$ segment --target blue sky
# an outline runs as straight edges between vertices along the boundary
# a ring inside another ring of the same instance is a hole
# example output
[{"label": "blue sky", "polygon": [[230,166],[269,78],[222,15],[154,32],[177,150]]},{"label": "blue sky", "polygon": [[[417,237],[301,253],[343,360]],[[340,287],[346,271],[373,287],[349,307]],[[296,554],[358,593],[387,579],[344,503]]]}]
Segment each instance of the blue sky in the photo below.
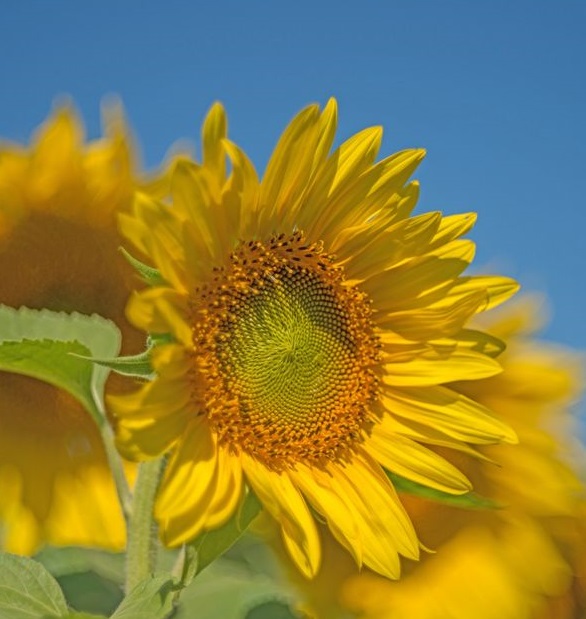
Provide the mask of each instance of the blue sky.
[{"label": "blue sky", "polygon": [[586,244],[584,240],[586,188],[586,36],[586,3],[563,1],[362,1],[177,1],[156,2],[118,1],[7,0],[3,4],[0,25],[0,136],[25,142],[59,95],[69,94],[80,109],[92,138],[99,134],[99,105],[105,94],[119,94],[142,147],[144,163],[151,168],[161,161],[170,145],[180,137],[197,138],[202,117],[216,98],[228,107],[231,137],[242,145],[261,170],[278,136],[292,115],[307,103],[337,96],[340,107],[340,139],[372,123],[385,126],[383,155],[408,146],[424,146],[429,152],[417,175],[423,185],[419,210],[477,211],[480,217],[471,237],[478,243],[477,264],[518,278],[527,289],[545,291],[554,309],[548,337],[586,350]]}]

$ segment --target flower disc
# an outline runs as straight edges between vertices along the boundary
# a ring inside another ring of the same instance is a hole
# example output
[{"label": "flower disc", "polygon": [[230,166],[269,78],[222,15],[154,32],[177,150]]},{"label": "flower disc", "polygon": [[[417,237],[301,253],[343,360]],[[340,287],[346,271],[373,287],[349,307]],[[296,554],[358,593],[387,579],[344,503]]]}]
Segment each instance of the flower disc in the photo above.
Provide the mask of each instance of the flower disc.
[{"label": "flower disc", "polygon": [[214,283],[196,293],[201,301],[195,307],[196,362],[204,371],[204,403],[209,419],[221,440],[262,460],[266,465],[276,469],[296,462],[338,458],[359,438],[367,420],[367,405],[374,399],[376,378],[371,368],[378,356],[379,347],[370,322],[370,306],[364,294],[344,284],[343,273],[318,246],[306,246],[302,234],[298,233],[288,238],[282,235],[265,244],[254,242],[243,244],[231,255],[229,266],[217,271]]}]

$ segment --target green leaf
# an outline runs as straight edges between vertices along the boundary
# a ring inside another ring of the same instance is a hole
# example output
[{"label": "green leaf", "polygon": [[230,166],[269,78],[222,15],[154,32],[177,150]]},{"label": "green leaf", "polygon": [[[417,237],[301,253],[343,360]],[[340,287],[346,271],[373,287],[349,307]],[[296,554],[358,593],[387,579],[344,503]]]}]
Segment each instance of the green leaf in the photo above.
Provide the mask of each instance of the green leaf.
[{"label": "green leaf", "polygon": [[[294,604],[296,597],[288,581],[278,581],[273,575],[261,574],[249,566],[221,557],[195,578],[192,584],[182,593],[174,619],[244,619],[259,606],[276,605],[281,610]],[[270,618],[277,619],[278,614]]]},{"label": "green leaf", "polygon": [[62,547],[57,548],[46,546],[35,558],[45,566],[56,578],[64,593],[67,603],[78,611],[102,614],[108,616],[117,608],[123,599],[122,585],[124,581],[125,565],[125,555],[121,553],[115,553],[90,548]]},{"label": "green leaf", "polygon": [[139,583],[122,602],[110,619],[165,619],[173,610],[174,600],[178,587],[174,580],[167,575],[159,575],[147,579]]},{"label": "green leaf", "polygon": [[197,573],[200,572],[228,549],[239,539],[262,509],[262,505],[256,496],[250,490],[242,502],[238,511],[229,521],[219,528],[204,533],[194,540],[191,544],[197,551]]},{"label": "green leaf", "polygon": [[120,250],[123,255],[130,264],[137,272],[144,282],[151,286],[158,286],[167,285],[166,281],[158,270],[143,263],[134,257],[125,249],[121,247]]},{"label": "green leaf", "polygon": [[62,590],[68,605],[80,612],[98,613],[108,616],[118,607],[123,598],[123,592],[120,584],[107,579],[92,571],[84,571],[60,576],[57,580]]},{"label": "green leaf", "polygon": [[98,615],[89,613],[81,612],[71,611],[66,615],[59,618],[60,619],[109,619],[104,615]]},{"label": "green leaf", "polygon": [[106,358],[86,357],[81,357],[123,375],[150,380],[154,380],[155,374],[151,360],[151,352],[154,347],[175,341],[170,334],[150,334],[147,339],[147,350],[141,353],[135,355]]},{"label": "green leaf", "polygon": [[271,601],[265,602],[248,611],[245,616],[245,619],[301,619],[300,615],[293,613],[289,604],[283,602],[278,600],[273,600]]},{"label": "green leaf", "polygon": [[118,353],[120,345],[120,332],[112,322],[96,315],[87,316],[76,313],[69,314],[44,310],[33,310],[26,308],[15,309],[0,305],[0,370],[22,374],[47,382],[70,393],[90,412],[98,424],[102,425],[105,419],[103,397],[104,386],[109,370],[91,363],[79,356],[113,357]]},{"label": "green leaf", "polygon": [[173,335],[169,333],[150,333],[147,339],[148,340],[147,344],[149,349],[155,346],[168,344],[176,341]]},{"label": "green leaf", "polygon": [[154,371],[151,364],[151,357],[150,350],[145,351],[136,355],[107,358],[100,358],[84,356],[80,356],[81,359],[87,360],[114,371],[119,374],[132,377],[150,379],[154,378]]},{"label": "green leaf", "polygon": [[45,546],[35,557],[47,570],[57,578],[74,574],[91,571],[108,580],[118,583],[122,583],[124,579],[124,569],[125,555],[121,553],[110,552],[91,548],[69,547],[57,547]]},{"label": "green leaf", "polygon": [[412,495],[460,508],[469,509],[498,509],[502,506],[495,501],[474,492],[470,492],[457,495],[451,494],[432,488],[423,485],[390,472],[386,470],[386,473],[398,492]]},{"label": "green leaf", "polygon": [[66,617],[69,612],[63,595],[56,581],[42,565],[31,559],[6,553],[0,553],[0,619],[33,619]]},{"label": "green leaf", "polygon": [[181,548],[181,556],[182,560],[180,578],[179,584],[181,589],[182,589],[190,585],[197,573],[198,563],[198,558],[197,551],[193,544],[185,545]]}]

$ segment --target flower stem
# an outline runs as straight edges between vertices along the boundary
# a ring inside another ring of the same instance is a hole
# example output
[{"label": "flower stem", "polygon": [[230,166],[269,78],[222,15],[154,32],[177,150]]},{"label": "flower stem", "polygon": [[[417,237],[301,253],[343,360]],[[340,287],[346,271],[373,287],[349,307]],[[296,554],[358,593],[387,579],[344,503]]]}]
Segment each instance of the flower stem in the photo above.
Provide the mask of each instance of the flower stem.
[{"label": "flower stem", "polygon": [[109,423],[104,423],[100,428],[102,438],[110,468],[114,479],[117,492],[124,518],[128,528],[132,507],[132,496],[123,467],[121,458],[115,447],[114,440],[114,433]]},{"label": "flower stem", "polygon": [[157,552],[157,528],[153,516],[154,503],[164,463],[164,458],[145,462],[140,465],[134,490],[134,496],[131,516],[129,521],[126,563],[126,578],[125,589],[127,594],[140,582],[149,576],[154,572]]}]

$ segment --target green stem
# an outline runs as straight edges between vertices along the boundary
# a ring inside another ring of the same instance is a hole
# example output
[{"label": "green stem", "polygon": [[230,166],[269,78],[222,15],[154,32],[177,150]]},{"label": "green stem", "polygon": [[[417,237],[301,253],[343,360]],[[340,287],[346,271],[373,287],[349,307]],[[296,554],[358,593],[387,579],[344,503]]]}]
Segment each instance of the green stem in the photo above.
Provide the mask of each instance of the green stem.
[{"label": "green stem", "polygon": [[126,563],[126,578],[125,589],[127,594],[140,582],[151,575],[155,568],[157,549],[157,528],[153,517],[154,503],[164,463],[164,458],[145,462],[140,465],[135,485],[132,512],[128,529],[128,537]]},{"label": "green stem", "polygon": [[129,523],[132,507],[132,496],[124,470],[121,458],[115,446],[113,430],[109,424],[106,422],[101,425],[100,429],[104,446],[109,464],[114,480],[119,500],[127,527]]}]

